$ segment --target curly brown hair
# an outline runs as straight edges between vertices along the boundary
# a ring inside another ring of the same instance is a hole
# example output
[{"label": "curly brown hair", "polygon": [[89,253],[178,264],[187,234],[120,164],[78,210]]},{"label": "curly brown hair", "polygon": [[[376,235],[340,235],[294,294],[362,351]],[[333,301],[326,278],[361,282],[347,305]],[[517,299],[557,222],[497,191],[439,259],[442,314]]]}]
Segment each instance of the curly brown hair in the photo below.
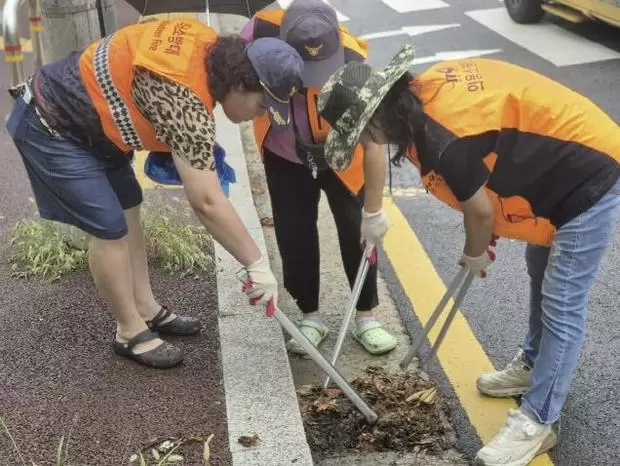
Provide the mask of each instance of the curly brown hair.
[{"label": "curly brown hair", "polygon": [[246,44],[240,36],[236,35],[220,37],[209,47],[206,62],[210,90],[215,100],[219,102],[223,101],[230,91],[240,87],[247,92],[261,92],[262,88],[259,82],[259,78],[245,51]]}]

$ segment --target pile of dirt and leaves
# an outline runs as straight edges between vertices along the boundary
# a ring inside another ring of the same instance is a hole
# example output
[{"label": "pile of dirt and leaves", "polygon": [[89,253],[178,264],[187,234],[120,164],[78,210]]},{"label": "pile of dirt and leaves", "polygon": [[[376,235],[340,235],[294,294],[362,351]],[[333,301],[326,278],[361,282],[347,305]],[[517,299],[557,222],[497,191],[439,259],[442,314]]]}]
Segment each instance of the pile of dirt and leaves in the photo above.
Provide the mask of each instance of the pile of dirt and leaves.
[{"label": "pile of dirt and leaves", "polygon": [[372,427],[367,424],[363,416],[346,397],[339,388],[324,389],[320,386],[308,385],[300,387],[297,391],[307,438],[314,456],[320,457],[339,452],[357,452],[364,453],[394,451],[399,452],[418,452],[430,455],[439,455],[454,446],[456,438],[448,418],[448,406],[439,394],[437,388],[422,372],[407,372],[391,374],[381,367],[370,367],[350,384],[373,408],[379,417],[378,422]]}]

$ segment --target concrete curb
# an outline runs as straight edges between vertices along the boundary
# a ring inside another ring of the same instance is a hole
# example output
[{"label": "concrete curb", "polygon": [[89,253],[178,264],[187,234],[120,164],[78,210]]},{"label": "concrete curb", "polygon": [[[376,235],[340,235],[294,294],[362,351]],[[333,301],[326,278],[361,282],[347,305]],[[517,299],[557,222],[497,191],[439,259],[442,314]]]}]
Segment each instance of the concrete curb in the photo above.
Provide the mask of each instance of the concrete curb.
[{"label": "concrete curb", "polygon": [[[215,248],[218,265],[217,279],[219,312],[219,328],[230,447],[233,465],[312,465],[313,461],[305,435],[283,333],[277,321],[268,318],[256,308],[249,306],[245,297],[240,291],[241,285],[234,274],[240,267],[237,261],[216,242]],[[215,111],[217,123],[216,138],[227,151],[227,162],[235,169],[238,183],[231,185],[230,198],[245,225],[263,253],[267,253],[262,229],[253,199],[238,126],[230,122],[218,105]],[[237,20],[211,13],[210,18],[211,25],[222,34],[235,32]],[[238,443],[238,438],[245,435],[258,435],[260,441],[256,446],[247,448]]]}]

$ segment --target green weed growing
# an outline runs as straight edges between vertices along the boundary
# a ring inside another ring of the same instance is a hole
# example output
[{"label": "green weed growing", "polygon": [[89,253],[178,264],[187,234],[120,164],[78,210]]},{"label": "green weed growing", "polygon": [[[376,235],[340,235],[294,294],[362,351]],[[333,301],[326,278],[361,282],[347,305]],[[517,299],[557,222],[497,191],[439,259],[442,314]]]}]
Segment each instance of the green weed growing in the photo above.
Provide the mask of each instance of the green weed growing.
[{"label": "green weed growing", "polygon": [[[171,200],[151,194],[142,206],[142,220],[149,262],[171,274],[177,274],[184,277],[212,270],[214,265],[213,254],[214,250],[212,239],[202,226],[191,224],[192,216],[186,203],[175,197]],[[88,252],[83,248],[79,247],[79,243],[87,244],[84,238],[73,238],[75,231],[61,228],[57,223],[35,218],[22,220],[9,231],[11,250],[10,258],[12,274],[15,278],[25,278],[38,277],[52,282],[72,273],[88,268]]]}]

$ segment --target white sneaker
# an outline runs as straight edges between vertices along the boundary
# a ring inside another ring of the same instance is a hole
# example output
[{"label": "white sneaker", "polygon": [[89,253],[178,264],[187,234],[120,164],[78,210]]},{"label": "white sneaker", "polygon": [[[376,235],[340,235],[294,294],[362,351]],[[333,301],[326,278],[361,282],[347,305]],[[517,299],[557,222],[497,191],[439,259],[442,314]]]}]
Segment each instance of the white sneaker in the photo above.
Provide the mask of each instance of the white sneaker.
[{"label": "white sneaker", "polygon": [[486,395],[494,397],[511,397],[521,395],[527,391],[530,377],[531,369],[522,358],[523,353],[521,349],[515,357],[503,370],[481,375],[477,380],[477,387],[480,392]]},{"label": "white sneaker", "polygon": [[510,409],[508,419],[500,431],[489,444],[485,445],[477,454],[475,464],[486,466],[527,466],[534,457],[551,449],[557,442],[557,434],[551,425],[541,424],[531,419],[520,410]]}]

